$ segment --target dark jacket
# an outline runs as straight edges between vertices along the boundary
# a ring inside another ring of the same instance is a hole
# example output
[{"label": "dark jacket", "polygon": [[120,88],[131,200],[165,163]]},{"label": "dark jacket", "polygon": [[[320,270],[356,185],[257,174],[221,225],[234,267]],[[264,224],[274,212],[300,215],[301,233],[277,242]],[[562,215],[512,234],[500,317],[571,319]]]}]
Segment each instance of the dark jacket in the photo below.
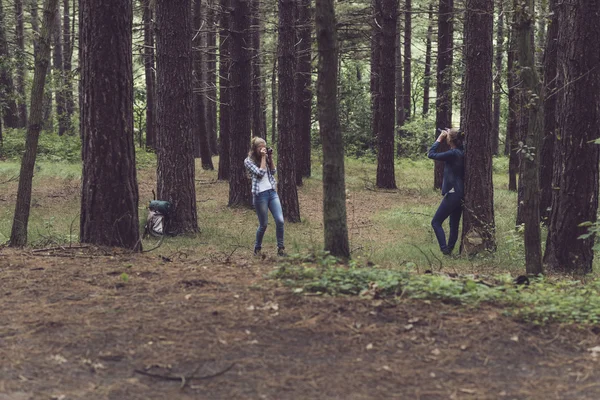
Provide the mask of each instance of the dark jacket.
[{"label": "dark jacket", "polygon": [[443,176],[442,191],[442,195],[447,194],[452,188],[459,196],[464,197],[464,152],[463,148],[459,148],[451,149],[447,151],[439,153],[435,152],[441,143],[436,141],[429,150],[428,157],[432,159],[445,162]]}]

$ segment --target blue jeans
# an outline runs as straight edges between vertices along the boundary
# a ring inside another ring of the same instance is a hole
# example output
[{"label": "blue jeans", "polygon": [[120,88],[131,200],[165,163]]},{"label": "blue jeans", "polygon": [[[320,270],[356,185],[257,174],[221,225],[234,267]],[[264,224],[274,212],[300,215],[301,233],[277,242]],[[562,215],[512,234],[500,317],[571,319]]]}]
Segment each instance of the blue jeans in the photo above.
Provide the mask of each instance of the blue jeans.
[{"label": "blue jeans", "polygon": [[[441,251],[446,254],[448,254],[453,250],[458,238],[458,234],[459,224],[462,212],[462,196],[455,193],[447,193],[444,197],[440,205],[431,222],[434,231]],[[446,239],[442,224],[449,216],[450,233],[448,243],[446,243]]]},{"label": "blue jeans", "polygon": [[256,234],[255,249],[261,249],[263,239],[268,223],[268,211],[270,210],[276,225],[276,235],[278,248],[284,248],[284,219],[280,200],[276,191],[272,189],[258,193],[258,194],[253,197],[253,201],[258,218],[259,224]]}]

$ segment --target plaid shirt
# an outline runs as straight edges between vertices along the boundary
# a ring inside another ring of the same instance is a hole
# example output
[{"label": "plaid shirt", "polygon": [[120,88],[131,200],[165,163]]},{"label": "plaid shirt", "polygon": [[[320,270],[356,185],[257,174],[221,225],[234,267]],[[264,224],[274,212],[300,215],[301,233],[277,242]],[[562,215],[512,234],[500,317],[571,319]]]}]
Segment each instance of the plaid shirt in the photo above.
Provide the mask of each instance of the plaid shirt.
[{"label": "plaid shirt", "polygon": [[263,177],[268,172],[268,178],[274,191],[276,190],[277,184],[274,176],[276,173],[276,169],[268,170],[259,168],[248,156],[244,161],[245,168],[252,178],[252,193],[254,197],[258,194],[259,182]]}]

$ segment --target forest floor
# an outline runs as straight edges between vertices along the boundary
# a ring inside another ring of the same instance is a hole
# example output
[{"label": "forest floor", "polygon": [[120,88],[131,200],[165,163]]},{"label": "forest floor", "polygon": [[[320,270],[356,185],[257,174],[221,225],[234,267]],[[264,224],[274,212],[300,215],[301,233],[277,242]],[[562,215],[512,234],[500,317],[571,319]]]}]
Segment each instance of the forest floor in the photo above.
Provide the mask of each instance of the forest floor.
[{"label": "forest floor", "polygon": [[489,305],[474,309],[436,301],[397,300],[388,301],[295,294],[279,282],[265,278],[278,262],[273,258],[250,259],[233,255],[227,263],[213,263],[210,258],[153,254],[132,255],[96,249],[69,248],[42,251],[1,249],[0,256],[0,400],[60,399],[360,399],[600,399],[600,370],[597,359],[600,342],[599,329],[553,324],[542,328],[503,317],[501,309]]}]

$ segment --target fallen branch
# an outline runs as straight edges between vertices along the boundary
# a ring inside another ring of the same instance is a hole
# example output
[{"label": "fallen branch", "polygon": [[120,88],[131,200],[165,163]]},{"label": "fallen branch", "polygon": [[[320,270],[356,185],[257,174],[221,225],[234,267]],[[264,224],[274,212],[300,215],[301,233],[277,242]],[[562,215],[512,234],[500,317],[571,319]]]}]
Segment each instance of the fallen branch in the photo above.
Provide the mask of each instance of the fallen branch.
[{"label": "fallen branch", "polygon": [[0,182],[0,184],[5,184],[15,181],[19,178],[19,175],[16,175],[7,180],[2,182]]},{"label": "fallen branch", "polygon": [[69,247],[61,246],[57,246],[59,247],[54,247],[39,249],[32,250],[33,253],[49,251],[62,250],[67,251],[65,250],[78,249],[83,249],[90,248],[90,246],[67,246]]},{"label": "fallen branch", "polygon": [[190,376],[178,376],[157,374],[151,373],[144,370],[137,369],[133,371],[136,373],[150,377],[170,381],[181,381],[181,388],[183,389],[187,383],[192,380],[204,380],[214,378],[224,374],[234,367],[236,363],[232,363],[231,365],[224,369],[214,374],[202,376],[192,376],[197,371],[197,367]]}]

